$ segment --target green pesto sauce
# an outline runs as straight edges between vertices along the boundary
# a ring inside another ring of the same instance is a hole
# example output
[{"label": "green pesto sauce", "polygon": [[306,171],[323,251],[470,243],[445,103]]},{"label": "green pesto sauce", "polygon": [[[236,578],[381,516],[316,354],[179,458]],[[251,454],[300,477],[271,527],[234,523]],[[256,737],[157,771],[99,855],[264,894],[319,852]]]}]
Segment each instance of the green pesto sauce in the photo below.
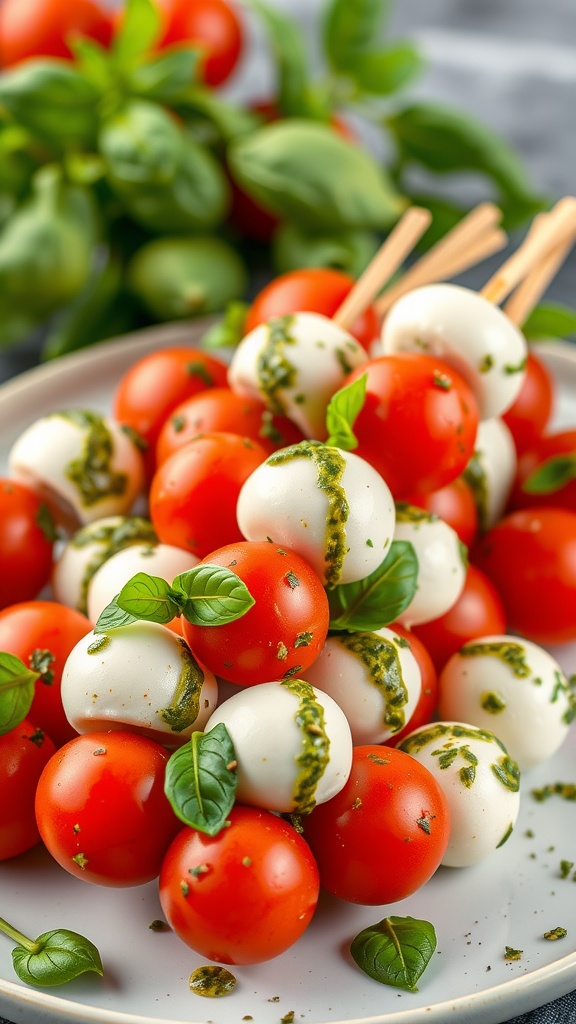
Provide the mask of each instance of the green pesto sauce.
[{"label": "green pesto sauce", "polygon": [[114,453],[113,439],[103,417],[92,411],[79,409],[59,412],[52,414],[76,424],[84,433],[81,457],[70,461],[65,470],[67,478],[74,484],[80,496],[83,507],[91,507],[108,495],[121,495],[125,493],[128,480],[127,474],[114,471],[110,466]]},{"label": "green pesto sauce", "polygon": [[306,440],[273,453],[267,460],[268,465],[275,466],[296,458],[311,458],[315,464],[317,485],[327,496],[328,502],[324,548],[324,554],[326,565],[325,577],[327,586],[332,587],[336,585],[341,577],[344,558],[347,552],[345,527],[348,519],[350,510],[345,491],[340,482],[346,465],[344,457],[338,449],[314,440]]},{"label": "green pesto sauce", "polygon": [[406,737],[399,745],[401,749],[410,754],[416,754],[423,750],[426,746],[432,743],[438,743],[443,740],[447,741],[444,746],[445,751],[455,749],[455,741],[460,739],[469,740],[478,740],[490,743],[496,742],[505,754],[506,749],[499,739],[490,731],[460,723],[456,724],[439,723],[434,723],[410,736]]},{"label": "green pesto sauce", "polygon": [[485,656],[494,656],[506,664],[517,678],[526,678],[532,674],[525,657],[525,648],[519,643],[507,640],[506,641],[478,642],[467,643],[460,649],[459,654],[464,657]]},{"label": "green pesto sauce", "polygon": [[299,769],[294,788],[294,811],[298,814],[306,814],[312,811],[316,803],[315,796],[318,784],[324,773],[329,762],[330,741],[325,730],[324,713],[322,706],[317,702],[314,690],[310,684],[301,679],[284,680],[280,683],[299,698],[299,706],[295,718],[302,736],[302,751],[296,758]]},{"label": "green pesto sauce", "polygon": [[90,643],[86,650],[88,654],[95,654],[100,652],[106,648],[109,644],[111,639],[109,635],[104,633],[96,637],[95,640]]},{"label": "green pesto sauce", "polygon": [[472,492],[478,516],[478,524],[480,533],[486,532],[488,525],[488,484],[486,474],[483,468],[479,455],[476,451],[469,461],[462,474],[465,481]]},{"label": "green pesto sauce", "polygon": [[491,765],[491,769],[494,775],[503,786],[513,792],[518,792],[520,787],[520,770],[516,761],[506,754],[495,763]]},{"label": "green pesto sauce", "polygon": [[232,992],[236,985],[236,977],[226,968],[219,965],[204,965],[195,969],[189,977],[189,987],[192,992],[203,997],[216,998],[224,996]]},{"label": "green pesto sauce", "polygon": [[513,831],[514,826],[512,822],[511,822],[508,827],[498,844],[496,848],[500,848],[507,842],[511,835]]},{"label": "green pesto sauce", "polygon": [[480,696],[480,705],[488,714],[500,714],[506,707],[506,701],[499,693],[492,691],[484,691]]},{"label": "green pesto sauce", "polygon": [[494,366],[494,359],[493,355],[488,353],[483,358],[480,363],[479,368],[479,373],[486,373],[490,371]]},{"label": "green pesto sauce", "polygon": [[416,524],[424,522],[428,523],[437,521],[438,517],[435,513],[430,513],[423,509],[405,502],[399,501],[395,503],[396,517],[396,522],[406,522]]},{"label": "green pesto sauce", "polygon": [[85,567],[81,583],[80,592],[77,608],[86,615],[87,609],[87,596],[89,585],[96,571],[112,556],[127,546],[141,542],[153,545],[158,544],[158,539],[150,522],[142,517],[121,517],[117,522],[98,524],[89,524],[78,531],[71,540],[72,547],[80,549],[90,544],[97,544],[98,548]]},{"label": "green pesto sauce", "polygon": [[271,319],[268,324],[267,338],[266,342],[258,357],[257,368],[259,386],[261,391],[266,396],[266,403],[273,412],[282,415],[285,411],[284,406],[277,392],[293,386],[296,378],[296,369],[287,357],[286,349],[296,342],[290,332],[294,319],[293,313]]},{"label": "green pesto sauce", "polygon": [[181,671],[172,701],[168,707],[160,711],[159,714],[173,732],[179,733],[194,723],[198,717],[200,706],[200,695],[204,680],[204,674],[195,660],[187,645],[183,639],[178,638],[181,651]]},{"label": "green pesto sauce", "polygon": [[379,691],[384,703],[383,721],[392,733],[398,732],[405,724],[404,708],[408,701],[408,691],[404,681],[398,649],[393,642],[373,632],[351,634],[343,634],[337,638],[339,643],[348,651],[355,655],[366,668],[369,680]]}]

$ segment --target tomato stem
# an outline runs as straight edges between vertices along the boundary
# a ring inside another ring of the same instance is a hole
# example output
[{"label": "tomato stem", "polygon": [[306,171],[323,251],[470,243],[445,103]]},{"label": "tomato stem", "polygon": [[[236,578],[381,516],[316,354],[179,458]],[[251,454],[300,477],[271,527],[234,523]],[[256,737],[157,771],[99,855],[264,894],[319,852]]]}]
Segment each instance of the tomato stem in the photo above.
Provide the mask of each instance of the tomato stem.
[{"label": "tomato stem", "polygon": [[17,943],[25,948],[32,953],[37,953],[42,948],[40,944],[30,939],[11,925],[4,919],[0,917],[0,930],[10,937]]}]

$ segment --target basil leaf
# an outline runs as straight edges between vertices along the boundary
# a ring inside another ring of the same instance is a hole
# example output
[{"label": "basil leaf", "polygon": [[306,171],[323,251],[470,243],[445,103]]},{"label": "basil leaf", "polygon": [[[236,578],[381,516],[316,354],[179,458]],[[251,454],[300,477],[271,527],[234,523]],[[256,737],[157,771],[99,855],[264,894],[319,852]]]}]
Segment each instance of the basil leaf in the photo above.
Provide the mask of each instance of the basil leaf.
[{"label": "basil leaf", "polygon": [[307,54],[304,44],[303,36],[295,20],[260,0],[248,0],[248,6],[258,14],[264,25],[269,43],[273,51],[276,79],[275,100],[280,114],[286,117],[295,116],[306,116],[310,111],[310,85]]},{"label": "basil leaf", "polygon": [[94,39],[80,35],[74,35],[69,39],[69,44],[74,56],[76,69],[102,93],[108,90],[114,83],[114,73],[109,51]]},{"label": "basil leaf", "polygon": [[353,79],[356,85],[362,92],[373,95],[384,96],[392,94],[405,86],[419,74],[423,68],[423,59],[416,48],[407,43],[399,43],[378,51],[369,52],[363,51],[349,61],[346,71]]},{"label": "basil leaf", "polygon": [[418,562],[413,545],[408,541],[393,541],[383,562],[373,573],[357,582],[339,585],[327,591],[329,601],[331,630],[372,631],[379,629],[398,618],[412,600],[417,586]]},{"label": "basil leaf", "polygon": [[249,303],[238,300],[228,303],[223,316],[202,335],[200,342],[202,348],[213,349],[223,347],[236,347],[242,339],[245,333],[246,316],[250,307]]},{"label": "basil leaf", "polygon": [[186,824],[211,836],[216,835],[224,826],[228,815],[234,803],[237,781],[235,753],[233,744],[225,725],[220,723],[207,733],[194,732],[190,740],[171,755],[166,766],[165,781],[165,793],[176,815]]},{"label": "basil leaf", "polygon": [[383,23],[388,11],[388,0],[331,0],[325,11],[323,29],[323,47],[330,66],[335,71],[348,71],[351,61],[357,59],[359,53],[372,49],[375,41],[380,36]]},{"label": "basil leaf", "polygon": [[181,93],[174,105],[176,110],[184,119],[189,118],[190,114],[197,115],[205,122],[202,126],[205,134],[207,123],[215,130],[219,140],[227,142],[239,136],[254,130],[261,124],[261,118],[250,110],[234,105],[216,94],[213,89],[194,83]]},{"label": "basil leaf", "polygon": [[346,450],[352,450],[358,446],[358,442],[353,432],[353,425],[364,404],[366,392],[367,374],[365,373],[354,381],[335,392],[328,405],[326,413],[326,421],[328,436],[326,444]]},{"label": "basil leaf", "polygon": [[114,598],[102,611],[99,616],[93,630],[96,635],[100,634],[104,634],[112,630],[132,623],[138,621],[138,617],[127,612],[120,608],[117,602],[117,598]]},{"label": "basil leaf", "polygon": [[124,586],[115,600],[119,608],[140,620],[151,621],[163,624],[169,623],[174,617],[180,613],[180,605],[179,596],[165,580],[160,577],[150,575],[140,571],[132,577]]},{"label": "basil leaf", "polygon": [[12,951],[13,966],[18,978],[25,983],[40,987],[50,987],[68,982],[86,972],[94,972],[100,975],[104,973],[99,951],[91,941],[75,932],[67,929],[57,929],[44,933],[37,938],[33,950],[18,944]]},{"label": "basil leaf", "polygon": [[403,202],[396,194],[385,172],[367,150],[358,145],[352,145],[339,136],[327,125],[305,119],[287,118],[264,126],[256,131],[231,143],[228,153],[228,160],[233,176],[246,191],[270,212],[305,225],[308,229],[334,231],[344,228],[383,229],[396,220]]},{"label": "basil leaf", "polygon": [[35,689],[35,682],[41,674],[31,670],[16,656],[7,652],[0,652],[0,735],[3,735],[19,725],[29,712],[33,700]]},{"label": "basil leaf", "polygon": [[155,56],[140,64],[132,72],[128,79],[130,90],[136,95],[167,104],[174,104],[195,78],[201,54],[201,50],[188,46]]},{"label": "basil leaf", "polygon": [[139,58],[153,48],[160,36],[161,30],[161,17],[160,10],[153,0],[127,0],[120,25],[115,34],[112,47],[112,52],[115,63],[122,70],[130,69],[137,63]]},{"label": "basil leaf", "polygon": [[436,948],[437,943],[435,929],[431,923],[410,917],[389,916],[376,924],[363,929],[352,941],[350,948],[351,955],[359,967],[372,978],[380,983],[414,992],[417,992],[417,982],[426,968]]},{"label": "basil leaf", "polygon": [[5,70],[0,77],[0,100],[16,121],[47,142],[58,146],[79,145],[92,145],[96,137],[98,122],[97,104],[101,95],[98,88],[70,62],[47,59],[28,60],[10,70]]},{"label": "basil leaf", "polygon": [[531,473],[522,485],[522,490],[529,494],[553,494],[565,486],[576,477],[576,452],[558,455],[546,460]]},{"label": "basil leaf", "polygon": [[560,304],[552,303],[537,305],[523,325],[523,332],[528,340],[541,340],[549,338],[567,338],[576,335],[576,311]]},{"label": "basil leaf", "polygon": [[213,626],[222,625],[236,620],[244,615],[256,603],[244,582],[228,568],[208,563],[204,563],[176,577],[172,585],[173,591],[180,596],[182,613],[188,621],[196,625]]},{"label": "basil leaf", "polygon": [[287,222],[279,226],[274,235],[272,243],[272,258],[277,273],[283,273],[307,267],[331,267],[348,273],[355,278],[359,277],[379,248],[380,240],[375,233],[353,229],[342,229],[336,232],[326,233],[312,232],[302,225]]}]

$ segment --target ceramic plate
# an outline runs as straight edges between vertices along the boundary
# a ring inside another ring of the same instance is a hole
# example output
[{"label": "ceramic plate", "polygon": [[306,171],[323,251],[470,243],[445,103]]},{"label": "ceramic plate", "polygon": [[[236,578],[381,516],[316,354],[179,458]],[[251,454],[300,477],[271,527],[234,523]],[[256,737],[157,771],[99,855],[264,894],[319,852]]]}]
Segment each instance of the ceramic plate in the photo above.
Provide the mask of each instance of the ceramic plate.
[{"label": "ceramic plate", "polygon": [[[323,897],[310,928],[294,948],[267,964],[233,969],[238,982],[233,994],[217,1000],[202,999],[189,991],[188,976],[204,961],[171,933],[150,930],[150,923],[161,916],[155,883],[122,891],[93,886],[66,874],[40,849],[0,865],[0,914],[32,937],[56,926],[68,927],[89,936],[101,950],[106,977],[86,976],[56,990],[38,990],[19,984],[12,970],[10,941],[0,934],[0,1012],[16,1024],[208,1024],[277,1024],[293,1010],[295,1024],[444,1024],[451,1018],[462,1024],[496,1024],[562,995],[576,987],[576,883],[560,874],[561,860],[576,861],[576,805],[556,796],[538,803],[530,791],[547,783],[576,781],[576,731],[552,761],[524,775],[521,815],[510,841],[485,862],[468,869],[440,868],[430,882],[412,897],[388,907],[358,907]],[[135,358],[161,344],[194,343],[204,327],[177,326],[146,331],[129,339],[108,343],[29,372],[0,389],[0,471],[5,472],[7,450],[20,431],[40,414],[63,407],[80,406],[109,411],[112,391],[121,374]],[[416,993],[402,992],[370,980],[354,965],[348,953],[349,941],[360,929],[390,913],[424,918],[434,924],[439,944]],[[576,349],[552,343],[543,350],[558,382],[557,424],[576,424]],[[576,671],[576,645],[555,650],[567,673]],[[567,928],[567,937],[554,941],[545,940],[544,933],[559,926]],[[519,960],[505,960],[506,946],[524,950]]]}]

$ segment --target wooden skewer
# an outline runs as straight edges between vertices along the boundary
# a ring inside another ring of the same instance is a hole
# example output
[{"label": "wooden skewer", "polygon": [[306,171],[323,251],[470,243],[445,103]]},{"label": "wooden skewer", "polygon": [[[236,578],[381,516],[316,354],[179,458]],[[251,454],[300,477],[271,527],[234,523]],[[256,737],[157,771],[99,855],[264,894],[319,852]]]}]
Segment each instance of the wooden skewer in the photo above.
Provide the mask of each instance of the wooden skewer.
[{"label": "wooden skewer", "polygon": [[402,264],[427,229],[432,219],[429,211],[423,208],[410,207],[390,233],[387,238],[334,315],[333,320],[343,328],[349,329],[359,315],[372,303],[376,296]]},{"label": "wooden skewer", "polygon": [[[521,327],[537,304],[562,265],[576,242],[576,230],[568,239],[550,251],[546,257],[523,280],[512,294],[503,307],[504,311],[513,322]],[[534,223],[535,229],[540,218],[536,217]]]}]

